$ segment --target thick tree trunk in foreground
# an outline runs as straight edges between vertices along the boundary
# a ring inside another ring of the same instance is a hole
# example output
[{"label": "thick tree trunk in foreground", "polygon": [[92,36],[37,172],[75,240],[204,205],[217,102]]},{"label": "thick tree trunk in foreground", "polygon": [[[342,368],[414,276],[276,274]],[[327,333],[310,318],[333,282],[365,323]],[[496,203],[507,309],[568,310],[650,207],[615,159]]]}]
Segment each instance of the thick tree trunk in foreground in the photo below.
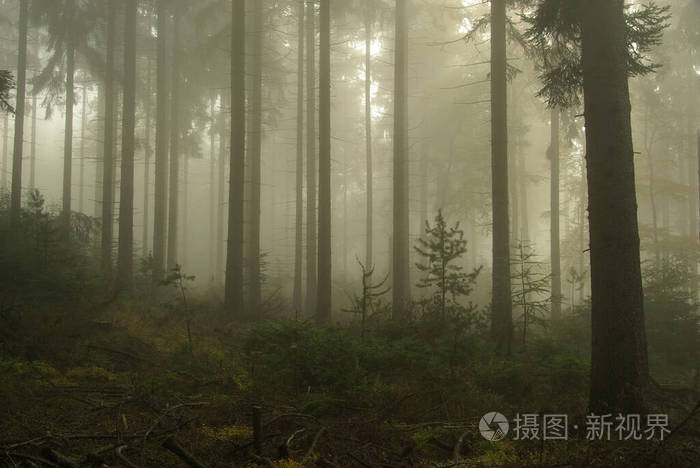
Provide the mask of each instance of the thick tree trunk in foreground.
[{"label": "thick tree trunk in foreground", "polygon": [[[64,156],[63,177],[62,200],[62,210],[61,214],[64,225],[68,228],[70,224],[71,213],[72,155],[74,89],[75,57],[75,39],[73,33],[73,24],[68,24],[68,36],[66,50],[66,83],[64,143]],[[75,15],[75,0],[66,0],[66,17],[68,21],[72,23]]]},{"label": "thick tree trunk in foreground", "polygon": [[317,214],[316,155],[316,92],[315,47],[316,43],[315,16],[314,2],[309,1],[306,16],[306,43],[307,57],[306,62],[307,100],[307,206],[306,259],[307,263],[306,286],[306,313],[315,316],[317,279]]},{"label": "thick tree trunk in foreground", "polygon": [[28,0],[20,0],[19,35],[18,56],[16,106],[15,107],[15,125],[12,173],[11,201],[10,206],[10,225],[12,229],[18,227],[20,221],[21,199],[22,167],[24,136],[24,127],[26,84],[27,35],[28,29]]},{"label": "thick tree trunk in foreground", "polygon": [[304,17],[305,13],[304,8],[305,0],[299,0],[297,9],[298,25],[298,38],[297,97],[297,123],[296,146],[296,183],[295,190],[296,194],[295,231],[294,283],[293,294],[293,306],[296,315],[300,314],[303,306],[302,280],[303,248],[303,180],[304,121]]},{"label": "thick tree trunk in foreground", "polygon": [[104,102],[105,106],[104,115],[103,160],[102,191],[102,217],[101,258],[103,275],[107,284],[111,283],[112,275],[113,222],[114,192],[113,188],[114,170],[114,112],[115,90],[114,74],[115,52],[116,20],[116,6],[114,2],[108,1],[107,26],[106,62],[104,92]]},{"label": "thick tree trunk in foreground", "polygon": [[172,75],[170,121],[170,165],[169,172],[168,211],[167,256],[167,271],[173,270],[178,262],[179,214],[180,137],[181,110],[179,105],[181,88],[181,50],[182,4],[177,0],[172,6],[174,13],[174,34],[172,46]]},{"label": "thick tree trunk in foreground", "polygon": [[234,317],[240,317],[244,314],[243,305],[243,231],[245,148],[245,0],[232,0],[232,19],[231,70],[231,127],[229,201],[227,253],[225,288],[225,306]]},{"label": "thick tree trunk in foreground", "polygon": [[168,104],[169,100],[167,58],[168,30],[168,13],[166,0],[159,0],[157,5],[158,11],[157,68],[156,127],[156,141],[154,195],[154,227],[153,246],[154,280],[158,281],[163,278],[166,256],[167,214],[167,201],[168,147],[169,143],[168,134]]},{"label": "thick tree trunk in foreground", "polygon": [[262,75],[263,33],[263,10],[264,6],[262,0],[257,0],[250,8],[252,16],[251,47],[251,87],[249,101],[251,106],[250,111],[250,125],[248,129],[251,194],[249,209],[248,253],[246,258],[248,287],[248,313],[258,316],[260,312],[261,296],[260,271],[260,236],[261,214],[261,169],[262,147]]},{"label": "thick tree trunk in foreground", "polygon": [[316,324],[330,324],[331,318],[331,176],[331,120],[330,83],[330,0],[320,0],[320,38],[319,61],[319,172],[318,245],[318,283],[316,313]]},{"label": "thick tree trunk in foreground", "polygon": [[560,243],[560,220],[559,197],[559,179],[560,175],[559,166],[559,123],[560,121],[558,109],[551,109],[551,128],[549,153],[550,165],[550,245],[551,267],[551,319],[558,320],[561,315],[561,304],[562,300],[561,291]]},{"label": "thick tree trunk in foreground", "polygon": [[512,314],[510,274],[508,189],[507,118],[506,46],[506,13],[505,0],[492,0],[491,5],[491,136],[493,244],[492,251],[492,316],[491,331],[498,348],[510,353],[512,338]]},{"label": "thick tree trunk in foreground", "polygon": [[403,321],[408,318],[410,297],[409,261],[410,257],[409,236],[408,161],[408,106],[407,57],[408,53],[407,26],[407,0],[396,0],[395,11],[396,16],[395,35],[394,94],[393,174],[393,246],[392,289],[392,319],[398,321]]},{"label": "thick tree trunk in foreground", "polygon": [[597,413],[644,413],[644,392],[649,379],[643,308],[636,198],[627,70],[627,54],[622,0],[587,0],[583,9],[582,38],[589,205],[590,243],[592,294],[592,342],[590,410]]},{"label": "thick tree trunk in foreground", "polygon": [[136,57],[136,46],[137,0],[127,0],[125,9],[124,85],[122,120],[122,149],[120,195],[118,262],[118,283],[120,289],[131,290],[133,281],[133,235],[134,213],[134,167],[135,131]]}]

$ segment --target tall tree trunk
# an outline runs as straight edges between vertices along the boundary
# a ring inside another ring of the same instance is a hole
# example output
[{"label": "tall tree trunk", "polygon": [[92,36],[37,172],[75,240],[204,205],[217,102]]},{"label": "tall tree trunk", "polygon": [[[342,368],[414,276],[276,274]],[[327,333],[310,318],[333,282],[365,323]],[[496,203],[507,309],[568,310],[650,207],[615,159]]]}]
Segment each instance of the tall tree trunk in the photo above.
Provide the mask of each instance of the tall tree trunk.
[{"label": "tall tree trunk", "polygon": [[130,291],[133,285],[133,240],[134,196],[134,168],[135,134],[136,57],[136,43],[138,4],[138,0],[127,0],[125,7],[124,85],[122,120],[122,149],[120,195],[119,230],[118,263],[118,274],[119,288]]},{"label": "tall tree trunk", "polygon": [[520,143],[521,137],[519,134],[518,139],[517,150],[516,155],[518,167],[518,183],[520,206],[519,212],[520,218],[520,233],[522,239],[527,242],[532,240],[530,237],[528,199],[528,182],[527,175],[528,175],[525,155],[524,154],[523,147]]},{"label": "tall tree trunk", "polygon": [[182,202],[180,208],[182,222],[180,247],[180,263],[188,265],[188,231],[189,181],[189,151],[185,151],[182,156],[183,160],[182,181]]},{"label": "tall tree trunk", "polygon": [[210,108],[210,143],[209,166],[210,166],[209,181],[209,266],[211,278],[214,279],[216,275],[215,262],[216,238],[216,215],[218,212],[216,204],[216,147],[215,148],[216,140],[216,94],[213,94],[211,99]]},{"label": "tall tree trunk", "polygon": [[111,283],[112,267],[114,195],[113,183],[114,175],[114,137],[115,91],[114,72],[117,10],[115,2],[107,0],[108,11],[107,16],[107,41],[104,100],[105,104],[103,151],[102,234],[101,243],[101,255],[103,275],[107,284]]},{"label": "tall tree trunk", "polygon": [[295,190],[296,194],[295,231],[295,257],[294,276],[293,305],[296,316],[301,313],[303,305],[302,280],[303,248],[303,180],[304,121],[304,22],[304,8],[305,0],[298,0],[298,42],[297,91],[297,113],[296,156],[296,181]]},{"label": "tall tree trunk", "polygon": [[306,34],[307,66],[306,70],[307,90],[307,204],[306,258],[307,262],[306,287],[306,310],[308,314],[315,315],[317,294],[317,220],[316,147],[316,80],[315,57],[316,36],[315,1],[309,0],[307,5],[306,22]]},{"label": "tall tree trunk", "polygon": [[396,0],[395,9],[396,18],[395,23],[394,101],[393,167],[393,251],[392,284],[392,318],[397,321],[403,321],[408,318],[410,297],[409,260],[410,256],[409,247],[408,152],[408,92],[407,67],[408,45],[407,0]]},{"label": "tall tree trunk", "polygon": [[17,228],[20,221],[21,199],[22,167],[24,136],[24,123],[26,88],[26,69],[27,47],[28,15],[28,0],[20,0],[19,37],[17,79],[17,99],[15,111],[14,143],[13,154],[12,181],[10,211],[10,224],[11,228]]},{"label": "tall tree trunk", "polygon": [[558,320],[561,316],[561,305],[562,301],[561,290],[560,242],[560,221],[559,198],[559,188],[560,168],[559,159],[560,155],[559,138],[559,131],[560,115],[558,109],[554,108],[551,111],[551,124],[549,153],[550,165],[550,244],[551,266],[551,314],[552,320]]},{"label": "tall tree trunk", "polygon": [[167,182],[169,151],[168,126],[169,85],[168,78],[169,73],[167,59],[168,31],[168,0],[159,0],[157,4],[158,25],[157,52],[156,138],[154,204],[153,269],[154,281],[159,281],[163,276],[166,258],[167,214]]},{"label": "tall tree trunk", "polygon": [[231,56],[231,131],[230,154],[229,205],[226,274],[225,287],[225,307],[231,312],[234,317],[240,317],[244,314],[243,305],[243,226],[245,167],[245,9],[245,0],[232,0],[232,33]]},{"label": "tall tree trunk", "polygon": [[217,233],[216,242],[217,246],[216,253],[216,278],[219,285],[224,271],[223,267],[224,251],[224,224],[225,212],[224,208],[225,196],[224,190],[226,183],[225,177],[226,161],[227,139],[226,110],[230,105],[229,93],[222,92],[221,97],[222,107],[219,118],[219,150],[218,173],[217,223],[216,231]]},{"label": "tall tree trunk", "polygon": [[506,11],[505,0],[491,0],[491,139],[493,244],[492,249],[492,322],[491,327],[492,335],[500,349],[510,353],[512,338],[512,314],[510,272],[508,191],[507,98],[506,63]]},{"label": "tall tree trunk", "polygon": [[104,156],[105,118],[105,82],[104,80],[98,84],[98,135],[98,140],[95,145],[96,159],[94,182],[94,217],[99,219],[102,215],[103,203],[102,204],[103,188]]},{"label": "tall tree trunk", "polygon": [[[62,199],[62,219],[66,228],[70,228],[71,208],[72,161],[74,88],[75,58],[75,39],[72,24],[66,25],[68,32],[68,36],[66,48],[66,83],[65,88],[66,92],[65,113],[64,150],[63,182]],[[66,17],[69,23],[73,22],[75,15],[75,0],[66,0]]]},{"label": "tall tree trunk", "polygon": [[152,155],[151,135],[152,95],[152,59],[149,52],[147,71],[146,95],[144,100],[145,112],[145,126],[144,165],[143,196],[143,216],[142,239],[142,254],[145,258],[149,252],[148,245],[148,241],[150,214],[150,205],[149,201],[150,195],[150,170]]},{"label": "tall tree trunk", "polygon": [[649,104],[645,105],[644,132],[644,150],[647,156],[649,168],[649,189],[650,207],[652,219],[652,235],[654,243],[655,267],[659,269],[660,265],[659,234],[656,197],[655,180],[655,165],[653,155],[653,138],[649,136],[648,126],[649,122]]},{"label": "tall tree trunk", "polygon": [[171,88],[170,129],[170,152],[168,225],[167,242],[167,271],[173,270],[178,262],[178,227],[179,207],[180,145],[181,130],[180,125],[181,120],[180,111],[181,73],[181,52],[182,3],[177,0],[172,4],[174,20],[174,35],[172,45],[172,74],[173,80]]},{"label": "tall tree trunk", "polygon": [[318,282],[316,312],[316,323],[322,325],[329,324],[331,320],[331,194],[331,170],[330,73],[330,0],[320,0],[319,23],[320,35],[319,58],[319,183],[318,232]]},{"label": "tall tree trunk", "polygon": [[8,167],[9,137],[9,113],[5,112],[3,119],[3,152],[2,167],[1,184],[3,189],[6,189],[8,185],[7,178],[8,172],[9,174]]},{"label": "tall tree trunk", "polygon": [[[698,179],[698,190],[699,200],[698,207],[700,210],[700,130],[698,130],[697,133],[697,140],[696,145],[697,157]],[[700,228],[699,231],[699,239],[700,241]],[[700,219],[700,216],[697,218]],[[698,228],[698,226],[695,227]]]},{"label": "tall tree trunk", "polygon": [[589,409],[593,412],[643,413],[646,408],[644,394],[649,378],[643,307],[636,200],[627,67],[627,57],[623,0],[589,0],[582,10],[582,45],[589,201],[590,246],[592,293],[592,349]]},{"label": "tall tree trunk", "polygon": [[366,155],[366,246],[365,267],[371,272],[373,265],[373,179],[372,136],[372,113],[371,90],[371,52],[372,30],[371,5],[368,1],[365,7],[365,73],[364,79],[365,83],[365,133]]},{"label": "tall tree trunk", "polygon": [[87,87],[83,85],[81,99],[81,121],[80,136],[79,159],[79,181],[78,186],[79,190],[78,199],[78,212],[83,213],[84,192],[85,178],[84,180],[85,172],[85,132],[87,124]]},{"label": "tall tree trunk", "polygon": [[30,157],[30,163],[29,186],[32,190],[36,188],[36,140],[37,134],[36,130],[37,122],[37,94],[32,90],[32,102],[31,113],[32,127],[31,134]]},{"label": "tall tree trunk", "polygon": [[251,87],[249,100],[251,105],[250,114],[250,125],[248,129],[251,196],[249,208],[248,254],[246,259],[248,287],[248,313],[258,316],[260,312],[261,296],[260,271],[260,237],[261,215],[261,170],[262,136],[262,75],[263,33],[263,12],[264,4],[262,0],[258,0],[250,9],[252,14],[251,49]]}]

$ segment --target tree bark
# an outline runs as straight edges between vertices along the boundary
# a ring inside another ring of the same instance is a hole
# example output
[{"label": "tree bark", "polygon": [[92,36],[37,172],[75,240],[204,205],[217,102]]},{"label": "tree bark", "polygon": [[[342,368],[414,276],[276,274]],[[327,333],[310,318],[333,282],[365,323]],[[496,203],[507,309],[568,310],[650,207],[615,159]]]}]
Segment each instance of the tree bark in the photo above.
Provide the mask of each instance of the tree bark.
[{"label": "tree bark", "polygon": [[174,32],[172,44],[172,74],[173,80],[171,88],[170,127],[170,159],[168,205],[167,264],[168,271],[173,270],[178,263],[179,215],[180,137],[180,118],[181,66],[181,52],[182,3],[178,0],[172,3],[174,21]]},{"label": "tree bark", "polygon": [[308,0],[306,16],[306,44],[307,56],[306,60],[307,100],[307,209],[306,257],[307,263],[306,288],[306,314],[315,315],[317,294],[317,219],[316,150],[316,82],[315,57],[316,36],[315,15],[315,0]]},{"label": "tree bark", "polygon": [[150,195],[150,169],[152,156],[151,135],[152,93],[152,60],[149,52],[147,71],[146,96],[144,100],[145,112],[145,126],[144,165],[143,196],[143,216],[142,239],[142,254],[145,258],[149,253],[148,244],[150,213],[150,205],[149,201]]},{"label": "tree bark", "polygon": [[589,201],[590,248],[592,292],[592,350],[589,410],[598,413],[644,413],[646,408],[644,394],[649,378],[642,295],[636,198],[627,70],[627,57],[623,0],[587,0],[582,11],[582,45]]},{"label": "tree bark", "polygon": [[250,123],[248,129],[248,141],[250,170],[251,196],[249,208],[248,254],[246,259],[248,287],[248,312],[259,316],[261,301],[260,264],[261,191],[262,123],[262,65],[263,43],[263,11],[264,5],[262,0],[257,0],[250,8],[252,17],[251,46],[251,85],[249,101],[251,106],[250,111]]},{"label": "tree bark", "polygon": [[133,284],[133,240],[134,196],[134,163],[135,141],[135,121],[136,117],[135,108],[136,82],[136,29],[138,0],[126,0],[125,15],[124,82],[122,122],[122,147],[119,224],[118,267],[118,275],[119,289],[131,291]]},{"label": "tree bark", "polygon": [[102,223],[101,254],[102,270],[104,278],[107,284],[111,284],[112,276],[113,223],[114,195],[113,183],[114,175],[114,112],[115,90],[114,73],[116,30],[116,3],[107,0],[107,44],[104,92],[105,114],[104,118],[102,200]]},{"label": "tree bark", "polygon": [[2,188],[6,189],[8,184],[7,180],[8,168],[9,136],[9,113],[5,112],[3,119],[3,150],[2,169],[2,173],[0,177]]},{"label": "tree bark", "polygon": [[297,112],[296,155],[296,179],[295,192],[296,196],[295,229],[295,253],[294,276],[293,303],[295,315],[300,314],[303,306],[302,279],[303,247],[303,175],[304,168],[303,164],[304,136],[304,39],[305,0],[298,0],[297,14],[298,18],[297,85]]},{"label": "tree bark", "polygon": [[560,115],[558,109],[554,108],[551,111],[551,125],[549,154],[550,164],[550,245],[551,267],[551,316],[552,320],[559,320],[561,316],[561,305],[562,301],[561,288],[560,241],[560,230],[559,187],[560,169],[559,159],[560,155],[559,144],[559,131]]},{"label": "tree bark", "polygon": [[98,219],[102,217],[102,212],[103,206],[102,199],[104,163],[104,146],[105,128],[104,124],[105,118],[105,79],[98,84],[98,94],[97,98],[98,104],[98,140],[96,144],[96,159],[94,183],[94,217]]},{"label": "tree bark", "polygon": [[225,295],[225,306],[234,317],[240,317],[244,314],[243,305],[243,233],[245,145],[245,0],[232,0],[232,26],[231,63],[231,132],[228,231]]},{"label": "tree bark", "polygon": [[331,320],[331,300],[332,296],[331,285],[331,113],[330,84],[330,0],[320,0],[320,37],[319,60],[319,187],[318,230],[318,283],[316,313],[316,323],[320,325],[330,324]]},{"label": "tree bark", "polygon": [[226,112],[230,105],[229,93],[221,92],[221,99],[222,106],[219,117],[219,147],[217,201],[216,252],[216,279],[219,283],[224,273],[223,261],[225,256],[224,247],[224,226],[225,212],[224,208],[225,202],[225,193],[224,189],[226,185],[225,175],[226,163],[226,152],[228,148],[227,141]]},{"label": "tree bark", "polygon": [[371,50],[372,32],[371,5],[369,1],[365,6],[365,74],[364,78],[365,82],[365,132],[366,154],[366,247],[365,266],[368,271],[372,271],[373,265],[373,181],[372,134],[372,113],[371,90]]},{"label": "tree bark", "polygon": [[32,91],[32,103],[31,112],[32,128],[31,133],[30,156],[29,188],[32,190],[36,188],[36,138],[37,134],[36,130],[37,122],[37,97],[36,93]]},{"label": "tree bark", "polygon": [[393,245],[392,290],[392,319],[396,321],[404,321],[408,318],[410,297],[409,260],[410,256],[409,247],[408,154],[408,105],[407,58],[408,52],[407,9],[407,0],[396,0],[394,86],[394,124],[393,147]]},{"label": "tree bark", "polygon": [[209,164],[210,168],[209,179],[209,265],[212,281],[215,277],[216,268],[215,270],[216,230],[216,216],[218,212],[216,202],[217,187],[216,180],[216,147],[215,149],[217,128],[215,105],[216,107],[216,94],[211,95],[210,112],[210,145]]},{"label": "tree bark", "polygon": [[157,4],[158,25],[157,52],[157,60],[156,135],[154,213],[153,260],[153,272],[155,282],[163,278],[166,256],[167,216],[167,199],[168,147],[169,143],[168,134],[168,113],[169,91],[167,54],[168,34],[168,21],[167,0],[159,0]]},{"label": "tree bark", "polygon": [[80,136],[79,159],[79,178],[78,187],[79,191],[78,198],[78,212],[83,213],[84,191],[85,182],[84,178],[85,172],[85,132],[87,124],[86,120],[87,118],[87,86],[82,86],[81,105],[81,119]]},{"label": "tree bark", "polygon": [[27,40],[28,24],[28,0],[20,0],[19,34],[17,80],[17,87],[15,113],[14,140],[12,174],[11,200],[10,207],[10,226],[12,229],[19,227],[21,206],[22,160],[23,156],[26,83]]},{"label": "tree bark", "polygon": [[64,225],[67,229],[70,227],[71,209],[72,160],[73,132],[74,81],[75,63],[75,39],[73,31],[73,24],[75,13],[75,0],[66,0],[65,9],[66,18],[69,23],[66,27],[68,28],[68,36],[66,48],[66,82],[65,89],[66,93],[65,112],[64,149],[63,183],[62,198],[62,210],[61,215]]},{"label": "tree bark", "polygon": [[492,0],[491,5],[491,152],[492,174],[492,220],[493,224],[492,269],[492,322],[491,327],[492,335],[499,349],[510,353],[512,338],[512,314],[510,272],[508,191],[507,110],[506,49],[506,11],[505,0]]}]

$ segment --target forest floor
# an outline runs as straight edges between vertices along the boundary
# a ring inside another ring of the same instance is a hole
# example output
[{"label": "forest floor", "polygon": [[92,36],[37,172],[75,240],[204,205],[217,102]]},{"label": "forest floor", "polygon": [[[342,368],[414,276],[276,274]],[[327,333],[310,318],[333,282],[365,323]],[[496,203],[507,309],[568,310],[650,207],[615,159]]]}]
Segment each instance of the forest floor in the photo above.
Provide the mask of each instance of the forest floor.
[{"label": "forest floor", "polygon": [[191,321],[192,349],[187,341],[187,316],[169,307],[124,303],[78,309],[66,314],[37,311],[45,317],[31,329],[14,332],[16,348],[6,338],[0,364],[0,466],[192,467],[409,467],[536,466],[540,467],[589,466],[700,466],[700,418],[695,391],[676,388],[660,397],[658,411],[669,414],[671,434],[662,441],[588,441],[584,431],[569,434],[568,440],[515,441],[511,435],[497,443],[485,440],[478,431],[479,419],[490,410],[513,416],[517,413],[567,413],[570,424],[585,425],[588,366],[583,336],[574,340],[574,331],[560,330],[560,341],[532,338],[532,344],[510,357],[495,356],[479,337],[440,336],[427,324],[413,330],[413,336],[397,338],[397,331],[385,326],[364,340],[351,326],[324,331],[303,322],[268,322],[237,329],[205,302],[192,301],[196,317]]}]

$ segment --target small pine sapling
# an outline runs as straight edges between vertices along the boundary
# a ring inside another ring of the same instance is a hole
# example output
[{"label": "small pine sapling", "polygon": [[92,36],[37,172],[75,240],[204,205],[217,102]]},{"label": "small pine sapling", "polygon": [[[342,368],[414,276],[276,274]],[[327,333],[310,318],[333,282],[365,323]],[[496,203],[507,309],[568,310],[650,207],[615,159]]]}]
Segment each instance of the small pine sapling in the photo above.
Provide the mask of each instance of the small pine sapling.
[{"label": "small pine sapling", "polygon": [[177,264],[175,266],[162,281],[161,284],[166,285],[173,285],[178,292],[182,300],[183,310],[184,310],[190,357],[194,359],[193,347],[193,343],[191,331],[192,315],[187,301],[185,281],[195,281],[195,276],[186,275],[182,270],[181,265]]},{"label": "small pine sapling", "polygon": [[551,303],[550,290],[550,275],[545,273],[546,267],[543,262],[536,260],[536,255],[530,244],[519,242],[516,248],[516,256],[511,260],[512,270],[512,297],[513,305],[521,310],[520,318],[522,323],[522,341],[525,346],[528,327],[532,324],[539,324],[546,327],[545,317],[549,309]]},{"label": "small pine sapling", "polygon": [[343,311],[361,314],[361,336],[363,340],[366,332],[366,321],[368,311],[373,308],[373,302],[390,291],[391,287],[384,287],[389,277],[388,273],[380,282],[373,284],[371,280],[374,273],[375,266],[367,267],[356,257],[356,260],[361,267],[362,275],[362,292],[360,296],[354,295],[352,299],[353,304],[353,308]]}]

